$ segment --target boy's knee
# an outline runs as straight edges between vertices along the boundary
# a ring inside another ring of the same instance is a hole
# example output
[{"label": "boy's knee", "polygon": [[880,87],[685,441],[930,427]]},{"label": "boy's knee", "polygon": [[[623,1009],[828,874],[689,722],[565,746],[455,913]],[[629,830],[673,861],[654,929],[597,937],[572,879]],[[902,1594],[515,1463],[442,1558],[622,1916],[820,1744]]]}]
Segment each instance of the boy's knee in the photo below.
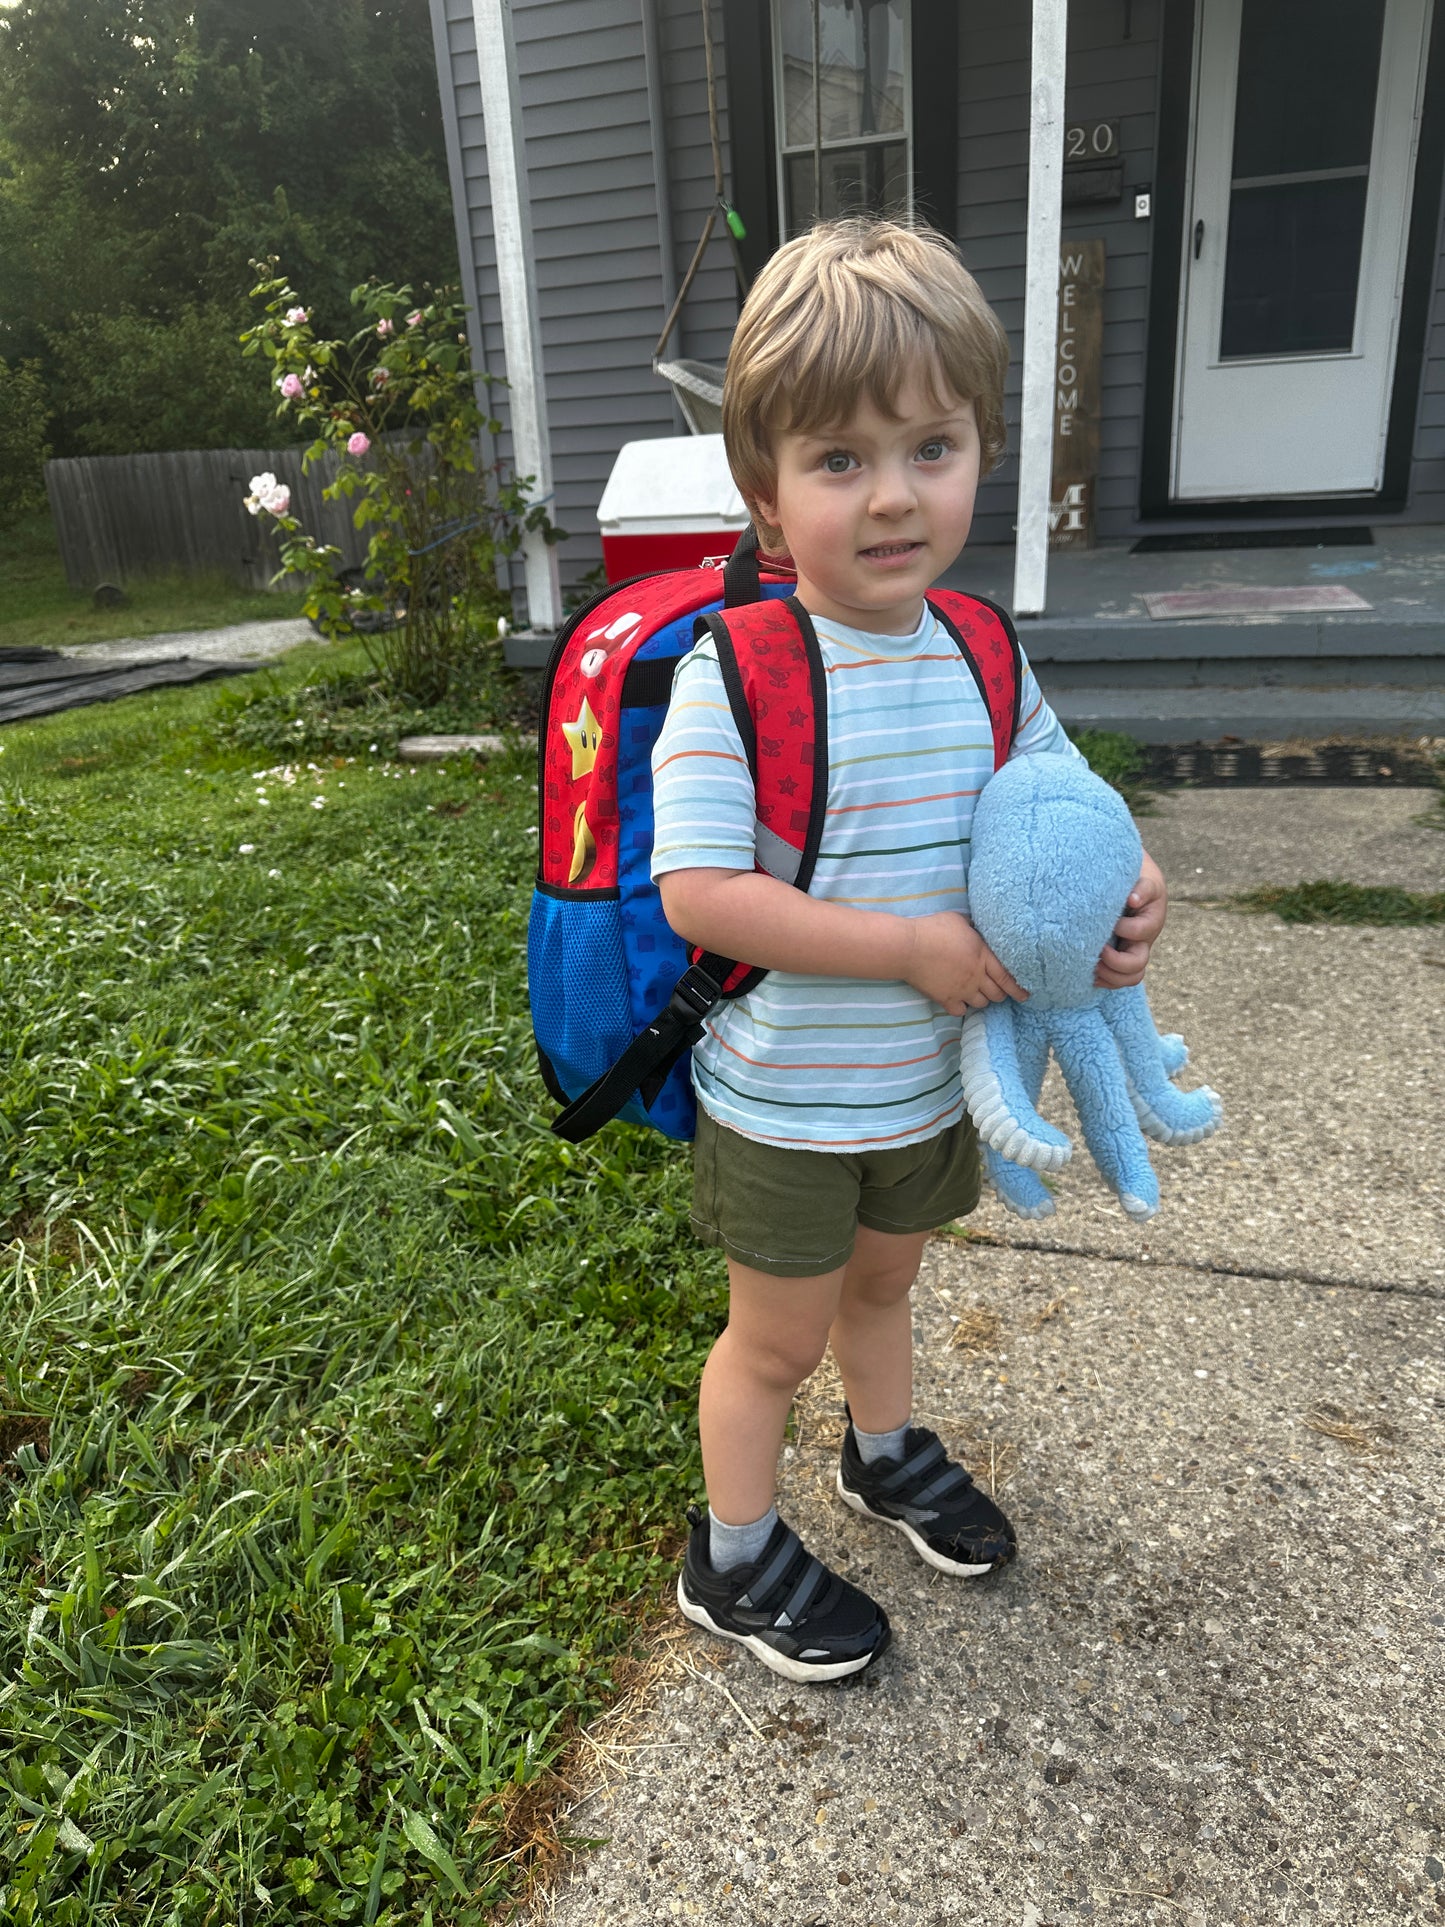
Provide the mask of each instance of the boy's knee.
[{"label": "boy's knee", "polygon": [[784,1336],[763,1337],[743,1334],[732,1328],[732,1338],[751,1370],[774,1390],[794,1390],[808,1378],[821,1362],[827,1348],[828,1336],[826,1329],[816,1334],[810,1331],[791,1332]]}]

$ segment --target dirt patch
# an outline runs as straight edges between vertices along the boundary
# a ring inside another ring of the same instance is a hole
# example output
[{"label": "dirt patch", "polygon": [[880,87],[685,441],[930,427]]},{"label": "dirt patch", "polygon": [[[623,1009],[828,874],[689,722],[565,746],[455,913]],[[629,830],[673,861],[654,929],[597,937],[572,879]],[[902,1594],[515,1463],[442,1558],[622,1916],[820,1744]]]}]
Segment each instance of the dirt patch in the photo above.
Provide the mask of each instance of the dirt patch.
[{"label": "dirt patch", "polygon": [[4,1472],[19,1450],[26,1444],[34,1444],[43,1458],[48,1456],[51,1421],[49,1415],[0,1410],[0,1473]]}]

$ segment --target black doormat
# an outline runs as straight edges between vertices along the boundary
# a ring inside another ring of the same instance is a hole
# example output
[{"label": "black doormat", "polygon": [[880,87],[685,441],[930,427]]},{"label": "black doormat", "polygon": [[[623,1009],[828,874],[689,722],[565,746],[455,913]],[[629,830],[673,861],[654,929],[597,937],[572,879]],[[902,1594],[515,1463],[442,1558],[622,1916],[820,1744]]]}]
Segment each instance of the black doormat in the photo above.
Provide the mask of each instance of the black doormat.
[{"label": "black doormat", "polygon": [[1373,545],[1372,531],[1364,526],[1274,530],[1254,529],[1212,532],[1197,531],[1146,535],[1131,545],[1130,554],[1213,551],[1243,549],[1300,548]]},{"label": "black doormat", "polygon": [[1223,743],[1181,745],[1140,744],[1145,763],[1143,781],[1154,786],[1244,787],[1265,786],[1382,786],[1435,788],[1441,785],[1441,772],[1432,758],[1420,750],[1384,748],[1378,745],[1324,744],[1303,749],[1282,746]]}]

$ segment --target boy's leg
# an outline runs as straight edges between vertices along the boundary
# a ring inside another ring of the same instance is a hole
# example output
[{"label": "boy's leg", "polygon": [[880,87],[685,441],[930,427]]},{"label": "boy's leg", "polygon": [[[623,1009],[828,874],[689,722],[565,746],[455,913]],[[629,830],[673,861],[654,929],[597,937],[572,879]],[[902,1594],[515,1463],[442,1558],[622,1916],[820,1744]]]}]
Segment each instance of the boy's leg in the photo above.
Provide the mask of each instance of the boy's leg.
[{"label": "boy's leg", "polygon": [[[875,1602],[812,1556],[772,1508],[776,1463],[789,1408],[797,1387],[821,1359],[842,1284],[842,1270],[811,1277],[777,1276],[752,1269],[729,1255],[731,1316],[705,1367],[698,1412],[711,1513],[690,1512],[693,1529],[678,1586],[678,1606],[690,1621],[747,1647],[773,1671],[795,1681],[834,1681],[865,1670],[886,1648],[891,1634],[887,1617]],[[729,1558],[714,1549],[718,1535],[728,1541]]]},{"label": "boy's leg", "polygon": [[845,1435],[837,1480],[838,1493],[854,1510],[901,1530],[928,1565],[957,1576],[980,1576],[1008,1562],[1016,1552],[1016,1537],[1006,1516],[963,1467],[953,1462],[932,1430],[911,1423],[911,1308],[909,1292],[927,1234],[912,1238],[875,1233],[866,1247],[861,1226],[858,1247],[844,1287],[831,1339],[844,1379],[850,1419]]},{"label": "boy's leg", "polygon": [[853,1254],[842,1274],[842,1284],[829,1339],[842,1376],[854,1426],[873,1435],[907,1427],[912,1410],[912,1341],[910,1296],[929,1232],[894,1234],[859,1225]]},{"label": "boy's leg", "polygon": [[711,1509],[721,1521],[740,1526],[764,1517],[773,1504],[777,1461],[793,1396],[823,1357],[845,1279],[844,1268],[813,1278],[780,1277],[753,1269],[729,1257],[729,1323],[713,1348],[703,1372],[699,1398],[699,1425],[705,1478]]}]

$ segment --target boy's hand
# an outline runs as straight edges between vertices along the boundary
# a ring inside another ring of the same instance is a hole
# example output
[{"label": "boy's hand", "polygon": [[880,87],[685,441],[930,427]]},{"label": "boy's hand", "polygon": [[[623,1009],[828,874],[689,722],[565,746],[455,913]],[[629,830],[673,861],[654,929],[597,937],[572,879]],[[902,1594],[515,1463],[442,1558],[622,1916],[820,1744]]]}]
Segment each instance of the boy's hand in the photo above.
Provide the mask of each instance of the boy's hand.
[{"label": "boy's hand", "polygon": [[1125,912],[1116,924],[1111,942],[1099,959],[1094,978],[1095,985],[1107,989],[1130,988],[1142,982],[1153,946],[1163,929],[1167,914],[1167,888],[1162,874],[1152,858],[1145,851],[1139,879],[1127,900]]},{"label": "boy's hand", "polygon": [[967,918],[958,912],[943,912],[910,921],[914,949],[904,980],[956,1017],[1009,996],[1025,1001],[1028,995],[983,941]]}]

